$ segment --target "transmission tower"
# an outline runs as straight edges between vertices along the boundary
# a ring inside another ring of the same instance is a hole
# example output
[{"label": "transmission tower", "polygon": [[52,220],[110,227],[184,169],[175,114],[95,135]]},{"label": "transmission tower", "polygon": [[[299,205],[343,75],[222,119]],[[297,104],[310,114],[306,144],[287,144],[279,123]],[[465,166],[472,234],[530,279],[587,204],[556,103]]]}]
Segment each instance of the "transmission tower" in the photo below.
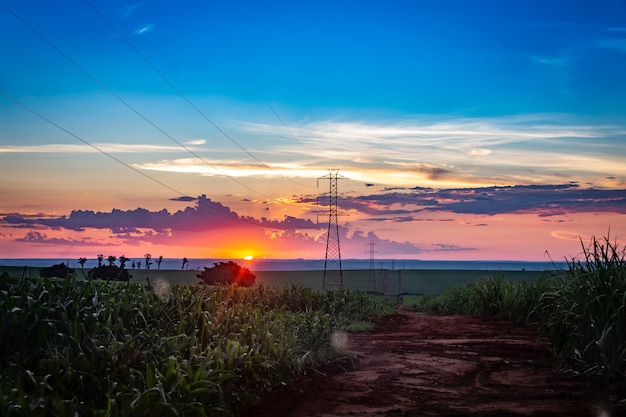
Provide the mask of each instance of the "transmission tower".
[{"label": "transmission tower", "polygon": [[323,289],[330,288],[343,288],[343,277],[339,234],[338,217],[343,214],[338,211],[338,180],[346,178],[338,174],[338,170],[329,170],[329,174],[317,179],[328,179],[330,186],[328,195],[329,197],[329,208],[327,212],[328,216],[328,225],[326,251],[325,258],[323,284]]},{"label": "transmission tower", "polygon": [[375,267],[375,263],[374,256],[375,252],[374,248],[376,244],[372,239],[368,245],[369,247],[369,255],[370,257],[368,277],[367,292],[376,291]]}]

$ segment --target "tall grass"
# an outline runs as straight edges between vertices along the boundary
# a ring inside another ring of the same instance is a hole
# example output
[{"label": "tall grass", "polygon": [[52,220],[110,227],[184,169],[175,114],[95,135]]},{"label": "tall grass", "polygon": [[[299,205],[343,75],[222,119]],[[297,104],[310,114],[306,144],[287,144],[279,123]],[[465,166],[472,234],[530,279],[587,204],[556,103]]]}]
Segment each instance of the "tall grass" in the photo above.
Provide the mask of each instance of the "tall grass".
[{"label": "tall grass", "polygon": [[233,416],[275,388],[289,383],[295,375],[344,355],[333,343],[333,333],[350,320],[359,320],[363,317],[356,306],[373,315],[388,311],[384,305],[361,294],[340,291],[329,293],[306,291],[296,287],[276,289],[267,287],[245,288],[190,286],[174,286],[165,289],[143,284],[80,281],[73,278],[63,280],[2,277],[0,285],[0,415],[9,416],[85,415],[104,416],[146,415]]},{"label": "tall grass", "polygon": [[580,374],[602,379],[606,381],[623,380],[626,376],[626,252],[607,238],[599,240],[594,238],[588,247],[583,246],[582,256],[578,259],[574,258],[568,261],[568,268],[564,273],[555,276],[554,289],[543,294],[540,299],[535,312],[542,318],[542,328],[551,340],[555,355],[561,364]]},{"label": "tall grass", "polygon": [[450,314],[465,314],[490,315],[513,320],[520,323],[537,324],[543,333],[549,337],[559,368],[587,377],[605,382],[622,381],[626,379],[626,251],[607,237],[602,239],[593,238],[588,246],[582,244],[582,256],[568,260],[566,271],[547,271],[541,279],[533,283],[508,281],[499,276],[491,276],[479,282],[450,288],[439,296],[423,298],[415,307]]},{"label": "tall grass", "polygon": [[538,319],[534,313],[535,306],[542,293],[550,286],[550,279],[545,277],[535,282],[530,283],[523,281],[514,282],[507,280],[501,275],[495,274],[477,282],[459,286],[450,287],[440,295],[424,297],[416,308],[450,314],[489,315],[512,320],[521,323],[535,323]]}]

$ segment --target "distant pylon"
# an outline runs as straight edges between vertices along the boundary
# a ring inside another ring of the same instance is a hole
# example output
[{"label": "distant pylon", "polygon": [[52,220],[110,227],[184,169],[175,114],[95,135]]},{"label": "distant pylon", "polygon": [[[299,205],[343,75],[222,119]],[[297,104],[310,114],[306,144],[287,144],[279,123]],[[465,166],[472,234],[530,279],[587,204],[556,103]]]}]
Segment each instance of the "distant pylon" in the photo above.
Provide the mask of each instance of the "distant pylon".
[{"label": "distant pylon", "polygon": [[338,211],[338,180],[346,178],[338,174],[338,170],[329,170],[329,174],[318,179],[329,179],[330,186],[329,193],[328,227],[323,282],[323,289],[332,288],[343,288],[343,278],[338,221],[338,216],[343,214]]},{"label": "distant pylon", "polygon": [[376,244],[372,239],[368,245],[369,247],[369,254],[370,258],[369,267],[368,278],[367,291],[376,291],[375,266],[374,256],[375,252],[374,248]]}]

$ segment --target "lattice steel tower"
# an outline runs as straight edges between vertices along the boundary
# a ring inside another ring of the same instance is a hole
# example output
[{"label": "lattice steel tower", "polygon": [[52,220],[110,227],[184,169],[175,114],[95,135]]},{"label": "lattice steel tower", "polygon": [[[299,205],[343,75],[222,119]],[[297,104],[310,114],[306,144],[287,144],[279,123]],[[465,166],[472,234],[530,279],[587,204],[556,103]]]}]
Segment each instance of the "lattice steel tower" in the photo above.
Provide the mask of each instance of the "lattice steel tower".
[{"label": "lattice steel tower", "polygon": [[328,223],[327,241],[325,258],[323,284],[323,289],[330,288],[343,288],[343,276],[341,260],[340,240],[339,235],[338,216],[343,215],[338,210],[338,180],[346,178],[338,174],[338,170],[329,170],[329,174],[318,179],[328,179],[330,184],[329,196]]},{"label": "lattice steel tower", "polygon": [[376,244],[372,239],[368,245],[369,247],[369,253],[370,259],[368,276],[367,291],[376,291],[377,289],[376,285],[375,272],[374,256],[375,252],[374,248]]}]

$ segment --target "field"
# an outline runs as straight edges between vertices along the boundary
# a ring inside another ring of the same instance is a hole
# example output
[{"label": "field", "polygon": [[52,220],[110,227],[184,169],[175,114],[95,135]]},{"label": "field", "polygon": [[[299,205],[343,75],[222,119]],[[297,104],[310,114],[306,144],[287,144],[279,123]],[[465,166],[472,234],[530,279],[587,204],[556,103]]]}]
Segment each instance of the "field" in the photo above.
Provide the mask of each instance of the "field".
[{"label": "field", "polygon": [[347,291],[322,292],[302,287],[268,287],[261,285],[250,288],[169,284],[159,280],[151,284],[45,278],[14,277],[3,274],[0,279],[0,370],[0,416],[66,416],[77,415],[116,416],[139,415],[232,416],[261,399],[265,394],[290,383],[294,377],[330,362],[348,360],[350,356],[342,348],[343,334],[354,324],[393,311],[393,304],[383,298]]},{"label": "field", "polygon": [[[541,359],[543,384],[553,383],[550,371],[576,378],[579,389],[589,382],[618,415],[626,410],[624,387],[626,379],[626,263],[624,251],[608,241],[595,240],[583,250],[583,259],[571,259],[566,270],[546,273],[521,271],[378,270],[376,291],[388,297],[369,295],[373,283],[367,270],[344,271],[344,290],[321,291],[322,271],[257,272],[257,286],[250,288],[197,286],[196,271],[133,270],[131,282],[88,281],[74,277],[63,279],[40,279],[37,269],[19,268],[0,270],[0,326],[4,334],[0,342],[0,415],[50,415],[117,415],[203,415],[236,416],[270,394],[292,385],[299,375],[321,375],[333,362],[345,370],[358,361],[388,364],[374,367],[379,374],[408,366],[396,376],[375,377],[377,390],[399,391],[391,381],[415,372],[408,395],[433,393],[431,382],[441,384],[440,377],[456,381],[462,370],[446,369],[454,363],[468,369],[474,385],[468,388],[466,379],[450,390],[467,390],[462,401],[473,399],[471,393],[488,391],[513,408],[504,414],[499,408],[494,415],[516,415],[520,402],[510,402],[508,395],[536,385],[532,354]],[[504,353],[529,342],[528,359],[515,364],[528,379],[523,382],[508,366],[518,360]],[[445,342],[438,337],[450,340],[440,353],[442,365],[432,369],[413,352],[431,359],[436,355],[422,352]],[[406,312],[406,308],[463,316],[432,319]],[[406,324],[397,328],[393,336],[384,327],[398,320]],[[548,394],[544,403],[561,403],[564,398]],[[483,329],[481,323],[494,324],[493,317],[501,321],[495,330]],[[504,340],[508,347],[496,357],[490,356]],[[557,388],[570,396],[569,379]],[[370,333],[355,336],[345,333],[356,329]],[[444,323],[453,331],[437,336]],[[425,413],[436,409],[417,401]],[[472,406],[489,403],[489,394]],[[405,309],[401,316],[391,314],[398,307]],[[389,402],[390,411],[405,410]],[[461,411],[471,403],[461,402],[456,405]],[[356,398],[348,387],[346,401]],[[485,352],[473,357],[480,343]],[[390,398],[381,396],[374,408]],[[336,392],[316,392],[334,398]],[[319,387],[328,390],[329,385],[322,381]],[[397,353],[397,363],[387,362]],[[485,321],[467,317],[490,317]],[[526,335],[524,343],[516,335]]]},{"label": "field", "polygon": [[[344,288],[359,291],[368,291],[383,292],[383,283],[385,284],[384,293],[389,295],[406,294],[441,294],[448,288],[482,280],[490,276],[497,275],[514,282],[524,281],[533,282],[539,279],[544,273],[540,271],[506,271],[414,269],[394,270],[380,269],[375,271],[375,282],[368,282],[369,270],[343,270]],[[323,271],[253,271],[257,277],[255,282],[270,286],[277,286],[282,287],[294,285],[315,289],[322,289],[323,279]],[[132,282],[145,283],[148,278],[152,283],[163,279],[171,284],[198,284],[196,276],[200,271],[180,270],[135,269],[130,271]],[[0,274],[6,270],[11,276],[20,276],[35,277],[39,276],[39,268],[25,267],[6,267],[0,266]],[[77,268],[77,274],[80,278],[83,273],[87,274],[87,268],[83,271]]]}]

